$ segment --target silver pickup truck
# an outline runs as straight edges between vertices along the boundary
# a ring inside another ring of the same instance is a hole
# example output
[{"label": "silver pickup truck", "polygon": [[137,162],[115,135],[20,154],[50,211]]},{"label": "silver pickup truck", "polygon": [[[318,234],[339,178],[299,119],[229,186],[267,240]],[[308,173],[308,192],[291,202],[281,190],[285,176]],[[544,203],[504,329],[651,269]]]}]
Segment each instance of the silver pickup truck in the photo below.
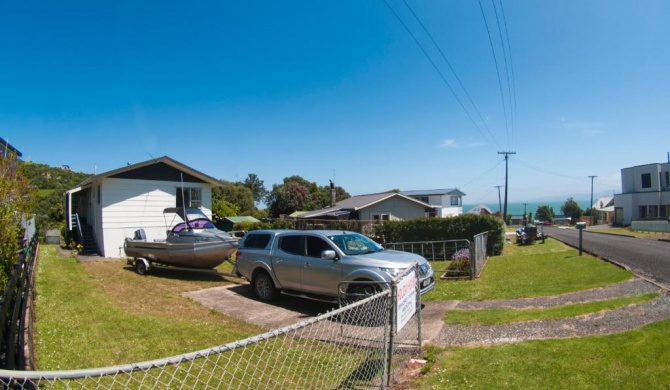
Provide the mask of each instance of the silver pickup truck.
[{"label": "silver pickup truck", "polygon": [[[285,294],[320,300],[333,301],[337,299],[340,282],[353,282],[347,292],[369,294],[379,287],[379,283],[389,282],[397,275],[418,262],[421,295],[434,288],[435,279],[432,268],[425,258],[411,253],[385,249],[367,237],[356,232],[315,230],[307,231],[285,230],[259,230],[248,232],[240,242],[236,256],[237,272],[251,282],[255,296],[260,300],[268,301],[274,298],[280,291]],[[374,282],[369,284],[363,282]]]}]

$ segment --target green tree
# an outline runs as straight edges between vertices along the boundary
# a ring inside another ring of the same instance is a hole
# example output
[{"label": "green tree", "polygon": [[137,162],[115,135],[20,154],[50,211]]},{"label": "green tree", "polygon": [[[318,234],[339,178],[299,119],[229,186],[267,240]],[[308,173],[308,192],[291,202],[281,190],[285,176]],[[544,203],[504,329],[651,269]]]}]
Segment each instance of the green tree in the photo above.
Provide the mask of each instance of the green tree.
[{"label": "green tree", "polygon": [[229,216],[244,215],[252,215],[256,210],[252,191],[243,184],[222,180],[224,186],[214,188],[212,192],[212,210],[221,218]]},{"label": "green tree", "polygon": [[260,202],[266,197],[267,193],[263,180],[260,180],[258,176],[254,173],[250,173],[244,181],[243,183],[245,187],[249,188],[251,190],[255,202]]},{"label": "green tree", "polygon": [[9,275],[16,264],[19,245],[18,241],[20,230],[20,219],[31,214],[37,194],[36,190],[21,173],[18,168],[20,163],[12,153],[4,158],[0,158],[0,285],[3,290]]},{"label": "green tree", "polygon": [[566,216],[571,218],[571,222],[572,224],[576,223],[579,218],[583,215],[583,210],[576,201],[572,198],[568,198],[564,204],[561,208],[561,213]]},{"label": "green tree", "polygon": [[[321,209],[330,205],[330,185],[319,186],[314,182],[310,182],[299,176],[295,175],[283,179],[283,184],[275,184],[266,197],[269,215],[276,218],[283,214],[290,214],[296,211],[307,211]],[[351,196],[341,187],[335,185],[335,198],[336,202]]]},{"label": "green tree", "polygon": [[547,205],[542,205],[537,208],[535,215],[536,219],[540,221],[547,221],[551,222],[555,216],[553,208]]}]

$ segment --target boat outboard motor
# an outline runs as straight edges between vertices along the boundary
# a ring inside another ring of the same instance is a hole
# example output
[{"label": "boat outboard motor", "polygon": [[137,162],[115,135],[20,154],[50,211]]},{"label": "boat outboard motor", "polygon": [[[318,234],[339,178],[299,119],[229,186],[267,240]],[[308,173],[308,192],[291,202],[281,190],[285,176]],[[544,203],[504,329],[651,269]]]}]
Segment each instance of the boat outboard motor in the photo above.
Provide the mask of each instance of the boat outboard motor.
[{"label": "boat outboard motor", "polygon": [[146,235],[144,229],[139,229],[134,232],[134,240],[146,240]]}]

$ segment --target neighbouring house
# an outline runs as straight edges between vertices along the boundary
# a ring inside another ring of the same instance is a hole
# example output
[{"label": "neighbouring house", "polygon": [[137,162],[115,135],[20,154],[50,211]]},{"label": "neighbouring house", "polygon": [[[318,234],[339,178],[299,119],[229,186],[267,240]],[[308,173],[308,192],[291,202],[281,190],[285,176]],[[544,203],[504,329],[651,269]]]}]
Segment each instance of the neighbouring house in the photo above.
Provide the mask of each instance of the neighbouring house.
[{"label": "neighbouring house", "polygon": [[252,224],[253,223],[260,223],[261,221],[251,216],[237,216],[233,217],[226,217],[217,223],[217,227],[222,230],[228,232],[234,230],[235,224],[240,223]]},{"label": "neighbouring house", "polygon": [[429,205],[435,209],[435,215],[430,216],[442,217],[440,218],[457,216],[463,214],[462,204],[462,197],[466,195],[466,194],[456,188],[451,188],[447,189],[422,190],[406,191],[400,191],[401,194],[418,200]]},{"label": "neighbouring house", "polygon": [[17,149],[11,145],[8,141],[3,139],[4,138],[0,138],[0,158],[5,158],[11,154],[12,153],[16,154],[15,155],[17,159],[18,158],[22,157],[22,153]]},{"label": "neighbouring house", "polygon": [[200,208],[208,217],[212,218],[211,205],[212,188],[223,185],[220,181],[168,157],[164,156],[92,176],[65,193],[65,213],[67,229],[73,233],[84,247],[84,254],[99,254],[104,257],[125,257],[123,246],[126,237],[133,237],[135,230],[143,228],[148,240],[164,238],[174,215],[163,214],[163,209],[183,206]]},{"label": "neighbouring house", "polygon": [[622,226],[628,226],[635,220],[645,220],[664,219],[670,217],[670,163],[654,163],[621,169],[622,194],[614,194],[614,224]]},{"label": "neighbouring house", "polygon": [[595,212],[596,221],[594,222],[597,224],[612,224],[614,221],[614,196],[610,197],[603,197],[598,199],[592,206],[592,208]]},{"label": "neighbouring house", "polygon": [[435,211],[432,206],[416,199],[396,192],[386,192],[382,193],[353,196],[336,203],[334,207],[329,207],[319,210],[307,212],[297,216],[298,220],[316,219],[341,220],[355,220],[379,222],[390,220],[404,220],[421,218],[434,215]]},{"label": "neighbouring house", "polygon": [[489,215],[493,214],[493,211],[487,206],[482,204],[474,207],[467,212],[467,214],[484,215]]}]

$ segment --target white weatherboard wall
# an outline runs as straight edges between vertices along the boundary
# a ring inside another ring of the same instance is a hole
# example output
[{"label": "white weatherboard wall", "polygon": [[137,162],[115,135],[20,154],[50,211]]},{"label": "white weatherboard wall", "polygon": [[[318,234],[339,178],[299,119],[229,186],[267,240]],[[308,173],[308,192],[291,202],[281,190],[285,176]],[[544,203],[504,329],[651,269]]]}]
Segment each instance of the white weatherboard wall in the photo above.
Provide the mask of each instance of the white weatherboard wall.
[{"label": "white weatherboard wall", "polygon": [[403,220],[420,218],[424,217],[425,211],[425,207],[420,204],[398,197],[394,197],[372,205],[361,210],[359,215],[359,219],[364,220],[372,220],[372,214],[391,214],[394,218]]},{"label": "white weatherboard wall", "polygon": [[[148,240],[165,239],[167,230],[173,226],[165,226],[171,223],[173,214],[163,214],[163,209],[176,206],[176,190],[181,187],[181,183],[174,182],[128,179],[118,179],[108,178],[103,181],[101,195],[103,240],[99,240],[103,257],[124,257],[123,245],[126,237],[133,237],[136,229],[144,229]],[[202,188],[202,210],[211,220],[211,189],[208,184],[183,182],[184,187],[197,188]],[[181,222],[181,218],[177,217],[174,222]]]}]

